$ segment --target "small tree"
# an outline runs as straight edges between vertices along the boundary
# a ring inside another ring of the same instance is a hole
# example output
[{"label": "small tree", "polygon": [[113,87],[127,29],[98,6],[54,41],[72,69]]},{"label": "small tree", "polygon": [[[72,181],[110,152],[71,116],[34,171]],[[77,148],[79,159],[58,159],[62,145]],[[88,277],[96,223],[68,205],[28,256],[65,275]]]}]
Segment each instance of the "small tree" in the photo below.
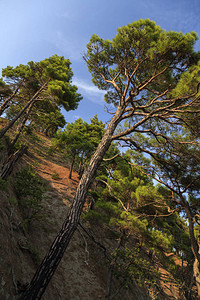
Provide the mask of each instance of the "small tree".
[{"label": "small tree", "polygon": [[[60,56],[55,55],[38,63],[30,62],[26,65],[20,65],[14,68],[10,66],[2,70],[2,74],[5,79],[10,85],[14,83],[18,86],[11,96],[12,100],[12,111],[14,116],[8,125],[0,131],[0,137],[3,137],[4,135],[14,124],[22,116],[18,132],[22,131],[26,122],[29,118],[35,104],[39,101],[47,100],[56,105],[63,106],[66,111],[77,108],[78,104],[82,97],[77,92],[77,87],[72,85],[71,81],[73,74],[70,65],[70,61]],[[3,103],[5,109],[8,105]],[[14,114],[16,110],[17,114]]]},{"label": "small tree", "polygon": [[54,140],[54,146],[64,150],[71,160],[70,170],[69,175],[70,180],[71,178],[72,172],[76,157],[82,160],[83,158],[88,159],[91,155],[91,154],[97,146],[102,136],[103,131],[104,127],[103,123],[100,121],[99,123],[97,116],[93,116],[95,117],[91,120],[91,124],[84,122],[81,118],[77,119],[74,123],[68,123],[66,126],[64,131],[58,131]]}]

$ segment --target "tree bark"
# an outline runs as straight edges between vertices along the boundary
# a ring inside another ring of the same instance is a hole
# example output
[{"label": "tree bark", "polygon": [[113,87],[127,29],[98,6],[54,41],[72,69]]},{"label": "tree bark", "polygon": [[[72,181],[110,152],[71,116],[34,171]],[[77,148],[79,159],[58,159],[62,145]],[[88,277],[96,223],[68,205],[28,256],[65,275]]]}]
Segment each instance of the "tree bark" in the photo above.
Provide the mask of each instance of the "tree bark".
[{"label": "tree bark", "polygon": [[24,117],[18,127],[16,136],[15,137],[12,141],[9,147],[8,153],[9,155],[11,154],[14,147],[23,130],[25,126],[26,122],[27,121],[31,111],[34,104],[34,101],[27,110],[27,111]]},{"label": "tree bark", "polygon": [[14,124],[21,116],[29,107],[29,106],[34,104],[37,99],[37,98],[44,89],[46,88],[49,81],[49,80],[42,85],[42,86],[35,94],[27,103],[24,107],[10,122],[7,126],[0,131],[0,138],[2,138],[5,134]]},{"label": "tree bark", "polygon": [[198,259],[197,261],[196,257],[193,265],[193,273],[196,283],[197,290],[198,296],[198,300],[200,300],[200,277],[199,264]]},{"label": "tree bark", "polygon": [[[198,294],[198,299],[200,300],[200,264],[197,258],[195,256],[195,260],[193,266],[193,271],[194,277],[196,281],[197,290]],[[198,236],[198,242],[197,240],[198,248],[198,254],[200,254],[200,236]]]},{"label": "tree bark", "polygon": [[78,171],[79,179],[80,180],[82,176],[84,170],[84,166],[82,165],[83,163],[83,156],[82,154],[81,159],[79,165]]},{"label": "tree bark", "polygon": [[189,232],[190,236],[191,246],[194,256],[197,260],[200,266],[200,257],[199,246],[194,234],[194,231],[193,218],[189,208],[189,205],[186,206],[184,205],[185,210],[188,218],[189,228]]},{"label": "tree bark", "polygon": [[23,155],[26,149],[27,148],[23,146],[18,150],[14,153],[15,154],[10,155],[4,164],[2,168],[1,174],[1,178],[5,180],[8,178],[12,171],[14,166],[19,158],[20,157]]},{"label": "tree bark", "polygon": [[18,91],[24,81],[25,80],[21,80],[21,81],[18,85],[14,92],[1,104],[0,109],[0,116],[2,115],[5,110],[9,105],[9,102],[14,98]]},{"label": "tree bark", "polygon": [[188,204],[182,199],[182,202],[186,212],[188,218],[189,228],[189,232],[190,236],[191,246],[195,259],[193,266],[193,273],[196,283],[198,295],[198,299],[200,300],[200,242],[198,237],[198,242],[196,239],[194,233],[193,217]]},{"label": "tree bark", "polygon": [[71,179],[72,175],[73,167],[75,159],[76,154],[74,151],[73,155],[72,160],[70,167],[69,175],[68,178]]},{"label": "tree bark", "polygon": [[71,206],[68,216],[64,222],[61,230],[57,236],[49,250],[44,259],[40,265],[28,287],[27,291],[23,294],[20,300],[33,300],[40,299],[44,292],[62,258],[63,255],[78,225],[85,200],[89,187],[93,180],[96,172],[102,160],[105,153],[108,149],[112,141],[112,136],[114,132],[116,127],[120,121],[123,112],[123,108],[119,105],[118,109],[110,122],[104,135],[88,166],[84,172],[78,186],[77,191]]}]

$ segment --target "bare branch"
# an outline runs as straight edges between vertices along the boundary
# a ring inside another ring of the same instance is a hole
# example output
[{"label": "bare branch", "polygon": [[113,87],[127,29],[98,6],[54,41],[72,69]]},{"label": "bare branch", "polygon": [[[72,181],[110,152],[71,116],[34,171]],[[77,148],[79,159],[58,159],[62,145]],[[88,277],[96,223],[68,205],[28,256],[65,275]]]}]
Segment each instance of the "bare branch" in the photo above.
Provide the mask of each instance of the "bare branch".
[{"label": "bare branch", "polygon": [[79,225],[88,236],[91,240],[101,248],[102,248],[105,256],[108,260],[110,260],[110,256],[108,256],[106,247],[103,245],[98,241],[96,241],[96,240],[92,234],[90,234],[92,233],[87,230],[89,229],[85,229],[87,228],[79,221]]},{"label": "bare branch", "polygon": [[89,261],[89,256],[88,245],[86,240],[84,236],[80,230],[79,231],[79,227],[77,227],[77,229],[81,236],[84,241],[85,245],[85,261],[84,261],[86,264],[87,266]]},{"label": "bare branch", "polygon": [[112,140],[120,139],[123,136],[127,135],[131,133],[139,126],[146,122],[151,117],[150,114],[146,116],[141,120],[139,121],[130,128],[118,134],[112,136]]},{"label": "bare branch", "polygon": [[106,159],[103,158],[103,161],[109,161],[114,159],[119,156],[121,155],[117,154],[116,155],[110,158]]}]

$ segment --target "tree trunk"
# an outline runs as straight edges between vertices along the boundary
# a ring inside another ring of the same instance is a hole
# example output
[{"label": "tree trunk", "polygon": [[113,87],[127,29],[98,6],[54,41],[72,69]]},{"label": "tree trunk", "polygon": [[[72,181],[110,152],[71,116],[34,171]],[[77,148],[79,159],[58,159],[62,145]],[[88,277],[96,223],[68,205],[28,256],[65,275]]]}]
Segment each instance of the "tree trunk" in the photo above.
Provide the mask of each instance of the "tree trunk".
[{"label": "tree trunk", "polygon": [[0,109],[0,116],[2,115],[5,110],[9,105],[9,102],[14,98],[18,91],[24,81],[23,79],[18,85],[14,92],[1,104]]},{"label": "tree trunk", "polygon": [[120,120],[123,110],[121,106],[119,106],[115,114],[110,122],[104,135],[88,166],[84,172],[78,186],[76,194],[70,208],[69,214],[64,223],[61,230],[54,241],[48,252],[46,256],[40,265],[28,287],[27,291],[22,295],[21,300],[33,300],[40,299],[43,294],[55,271],[77,227],[79,222],[81,213],[84,205],[86,196],[90,185],[94,178],[96,172],[102,160],[105,153],[108,149],[110,145],[112,140],[112,136],[116,127]]},{"label": "tree trunk", "polygon": [[34,104],[37,99],[37,98],[44,89],[46,88],[49,81],[48,79],[48,81],[43,84],[43,85],[35,94],[27,103],[24,107],[17,115],[17,116],[14,117],[7,126],[0,131],[0,138],[2,138],[5,134],[14,124],[21,116],[29,107],[29,106]]},{"label": "tree trunk", "polygon": [[20,157],[23,155],[26,149],[26,148],[27,147],[23,146],[18,150],[14,153],[15,154],[10,155],[4,164],[2,168],[1,177],[2,179],[6,180],[11,173],[13,169],[14,166],[19,158]]},{"label": "tree trunk", "polygon": [[195,278],[198,294],[198,299],[200,300],[200,242],[198,238],[198,241],[197,241],[194,234],[194,229],[192,213],[191,212],[188,204],[183,200],[182,201],[183,205],[185,209],[188,218],[189,228],[189,232],[190,236],[191,246],[195,259],[193,266],[194,278]]},{"label": "tree trunk", "polygon": [[70,166],[69,177],[67,178],[71,179],[72,175],[73,167],[75,159],[76,153],[74,152],[72,159],[71,165]]},{"label": "tree trunk", "polygon": [[193,273],[196,283],[197,290],[198,296],[198,300],[200,300],[200,277],[199,264],[198,259],[197,261],[196,257],[193,265],[193,272],[195,273]]},{"label": "tree trunk", "polygon": [[80,180],[84,171],[83,159],[83,155],[82,154],[81,159],[79,165],[78,171],[79,179]]},{"label": "tree trunk", "polygon": [[185,208],[186,213],[188,218],[189,226],[189,230],[191,245],[192,250],[195,258],[197,259],[199,264],[200,264],[200,257],[199,246],[195,237],[194,232],[193,219],[191,213],[189,209]]},{"label": "tree trunk", "polygon": [[[197,258],[195,256],[195,260],[193,266],[193,271],[194,277],[196,281],[197,290],[198,294],[198,299],[200,300],[200,264]],[[200,236],[198,236],[198,242],[197,240],[198,248],[198,252],[200,255]]]},{"label": "tree trunk", "polygon": [[31,111],[34,104],[34,101],[27,110],[27,111],[24,117],[18,127],[16,136],[15,137],[11,143],[9,147],[8,154],[10,155],[15,145],[23,130],[25,126],[27,120],[29,116]]}]

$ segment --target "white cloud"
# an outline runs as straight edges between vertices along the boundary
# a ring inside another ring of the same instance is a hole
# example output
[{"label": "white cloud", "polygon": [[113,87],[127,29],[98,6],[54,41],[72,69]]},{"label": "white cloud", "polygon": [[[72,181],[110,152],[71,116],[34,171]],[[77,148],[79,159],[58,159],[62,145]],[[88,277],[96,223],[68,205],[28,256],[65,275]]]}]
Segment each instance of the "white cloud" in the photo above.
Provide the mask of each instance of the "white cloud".
[{"label": "white cloud", "polygon": [[61,31],[58,31],[54,34],[53,38],[55,45],[58,49],[66,54],[69,58],[71,60],[77,61],[81,61],[82,59],[82,57],[84,46],[80,46],[82,45],[79,39],[79,42],[74,41],[70,41],[70,39],[65,37]]},{"label": "white cloud", "polygon": [[90,101],[97,103],[101,105],[103,105],[105,104],[104,99],[105,91],[101,90],[100,90],[95,86],[91,84],[89,84],[84,81],[74,77],[73,84],[77,86],[79,90],[82,95],[83,96],[87,97]]}]

